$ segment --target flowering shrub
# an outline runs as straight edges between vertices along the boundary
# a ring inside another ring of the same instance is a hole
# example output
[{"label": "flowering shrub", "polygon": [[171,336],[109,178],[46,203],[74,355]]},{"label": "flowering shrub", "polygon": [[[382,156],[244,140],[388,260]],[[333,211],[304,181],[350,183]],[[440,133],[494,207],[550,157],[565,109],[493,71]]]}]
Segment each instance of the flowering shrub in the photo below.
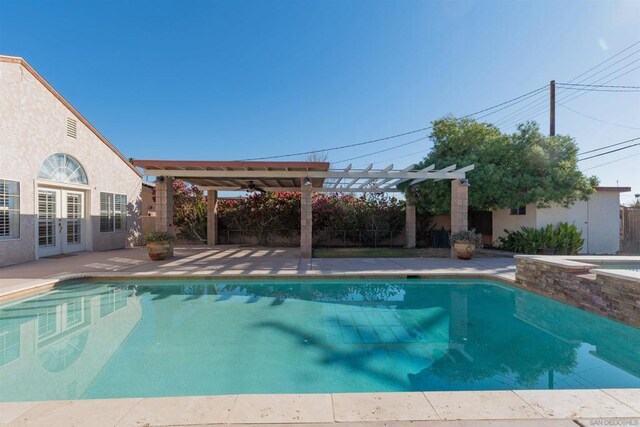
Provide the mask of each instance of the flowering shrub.
[{"label": "flowering shrub", "polygon": [[299,230],[300,216],[300,194],[292,192],[279,192],[275,193],[253,193],[245,198],[222,200],[218,201],[218,221],[220,230],[243,230],[248,233],[257,236],[260,243],[265,243],[269,230],[283,233]]},{"label": "flowering shrub", "polygon": [[[368,194],[357,197],[353,195],[340,193],[325,194],[315,193],[312,200],[314,231],[322,230],[331,232],[344,231],[365,231],[360,237],[364,245],[373,243],[374,235],[383,239],[393,233],[399,233],[405,225],[405,202],[383,194]],[[219,200],[218,205],[218,225],[221,232],[228,230],[241,230],[250,235],[256,236],[261,244],[266,244],[270,234],[286,237],[300,232],[300,192],[272,192],[270,193],[253,193],[244,198]],[[206,242],[207,234],[207,204],[204,192],[196,186],[177,180],[173,183],[174,195],[174,224],[180,238]]]},{"label": "flowering shrub", "polygon": [[[312,201],[314,230],[340,231],[345,230],[377,231],[380,236],[398,232],[405,226],[404,201],[384,195],[366,195],[358,197],[339,193],[327,194],[315,193]],[[277,192],[273,193],[254,193],[243,199],[221,200],[218,205],[219,230],[243,230],[258,237],[259,241],[263,243],[269,232],[284,235],[300,231],[300,194],[293,192]]]},{"label": "flowering shrub", "polygon": [[203,191],[196,186],[191,185],[179,180],[175,180],[173,184],[174,196],[174,225],[177,231],[178,236],[185,239],[194,240],[198,240],[202,242],[206,242],[207,236],[207,204]]}]

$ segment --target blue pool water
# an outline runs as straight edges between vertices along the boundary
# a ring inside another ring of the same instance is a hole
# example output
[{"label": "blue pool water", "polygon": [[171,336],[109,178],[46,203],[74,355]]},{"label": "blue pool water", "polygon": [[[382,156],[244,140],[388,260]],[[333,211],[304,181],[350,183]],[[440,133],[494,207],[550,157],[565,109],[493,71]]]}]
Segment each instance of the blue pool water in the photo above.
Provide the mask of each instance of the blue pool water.
[{"label": "blue pool water", "polygon": [[366,392],[381,391],[640,387],[640,330],[522,291],[488,281],[474,280],[400,280],[168,281],[90,282],[62,286],[44,294],[0,305],[0,401],[259,393]]},{"label": "blue pool water", "polygon": [[611,264],[603,263],[598,263],[598,268],[605,269],[609,269],[628,270],[633,271],[640,272],[640,264],[636,263],[622,264],[624,263],[609,263]]}]

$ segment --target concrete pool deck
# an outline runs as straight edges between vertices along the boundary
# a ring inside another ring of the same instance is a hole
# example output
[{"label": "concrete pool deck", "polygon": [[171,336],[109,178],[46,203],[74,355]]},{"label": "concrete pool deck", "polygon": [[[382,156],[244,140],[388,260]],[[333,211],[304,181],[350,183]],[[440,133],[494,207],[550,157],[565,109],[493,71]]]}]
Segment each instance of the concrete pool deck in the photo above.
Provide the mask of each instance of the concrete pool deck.
[{"label": "concrete pool deck", "polygon": [[32,262],[0,268],[0,298],[27,289],[33,289],[78,275],[148,277],[154,276],[169,277],[210,276],[270,276],[279,277],[302,276],[307,277],[377,275],[383,276],[430,275],[470,276],[491,275],[512,283],[515,277],[515,261],[512,257],[494,258],[478,258],[467,261],[445,258],[320,258],[308,259],[300,258],[298,248],[264,248],[229,246],[210,248],[203,246],[176,247],[174,258],[158,262],[150,261],[145,248],[124,249],[104,252],[85,252],[52,258],[45,258]]},{"label": "concrete pool deck", "polygon": [[594,420],[615,420],[628,423],[607,425],[637,425],[640,421],[640,390],[605,389],[601,390],[535,390],[513,391],[374,393],[332,394],[233,395],[155,398],[135,398],[34,402],[0,403],[0,425],[15,426],[106,426],[221,425],[293,424],[298,425],[362,425],[370,423],[386,425],[402,425],[409,422],[413,425],[438,426],[577,426],[594,425]]},{"label": "concrete pool deck", "polygon": [[[595,425],[599,422],[615,422],[619,425],[640,425],[640,389],[538,390],[388,393],[240,395],[88,400],[0,403],[0,425],[58,426],[209,425],[284,425],[327,426],[339,424],[354,426],[370,425],[391,426],[558,426]],[[241,247],[177,247],[174,258],[160,262],[149,261],[144,248],[84,253],[0,268],[0,298],[12,298],[26,291],[33,292],[43,290],[55,283],[75,276],[162,277],[317,277],[332,276],[405,277],[409,275],[465,277],[495,277],[506,282],[514,282],[515,263],[513,258],[478,258],[470,261],[436,258],[300,259],[298,249],[249,248]]]}]

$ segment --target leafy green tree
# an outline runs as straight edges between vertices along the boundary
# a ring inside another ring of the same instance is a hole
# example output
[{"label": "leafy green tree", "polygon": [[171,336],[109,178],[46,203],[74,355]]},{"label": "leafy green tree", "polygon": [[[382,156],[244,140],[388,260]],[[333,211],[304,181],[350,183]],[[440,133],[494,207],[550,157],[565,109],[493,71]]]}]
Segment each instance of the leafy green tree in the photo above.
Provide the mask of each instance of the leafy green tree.
[{"label": "leafy green tree", "polygon": [[[598,184],[597,177],[586,177],[577,167],[578,147],[570,136],[544,136],[535,122],[522,123],[516,132],[510,135],[502,133],[496,126],[466,118],[445,117],[434,122],[431,137],[435,145],[425,159],[417,165],[418,170],[433,164],[439,169],[455,164],[459,167],[475,164],[475,169],[468,173],[471,186],[469,193],[469,209],[479,211],[522,206],[533,202],[542,207],[555,203],[568,206],[579,200],[586,200]],[[434,214],[441,214],[450,211],[450,182],[446,180],[435,182],[428,180],[411,189],[417,193],[416,205]],[[405,191],[409,190],[405,183]]]}]

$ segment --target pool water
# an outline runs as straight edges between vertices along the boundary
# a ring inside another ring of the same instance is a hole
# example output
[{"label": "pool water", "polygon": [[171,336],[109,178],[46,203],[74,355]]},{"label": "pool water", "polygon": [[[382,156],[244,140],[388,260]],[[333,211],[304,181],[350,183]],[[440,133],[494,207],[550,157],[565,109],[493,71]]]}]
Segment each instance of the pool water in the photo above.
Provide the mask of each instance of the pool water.
[{"label": "pool water", "polygon": [[611,264],[603,263],[598,263],[598,268],[603,269],[615,269],[628,270],[638,272],[640,272],[640,264],[634,263],[636,264],[609,263]]},{"label": "pool water", "polygon": [[90,282],[61,286],[44,294],[0,305],[0,401],[75,399],[254,393],[286,393],[577,388],[640,387],[640,330],[529,293],[489,281],[400,279],[396,280],[255,280]]}]

